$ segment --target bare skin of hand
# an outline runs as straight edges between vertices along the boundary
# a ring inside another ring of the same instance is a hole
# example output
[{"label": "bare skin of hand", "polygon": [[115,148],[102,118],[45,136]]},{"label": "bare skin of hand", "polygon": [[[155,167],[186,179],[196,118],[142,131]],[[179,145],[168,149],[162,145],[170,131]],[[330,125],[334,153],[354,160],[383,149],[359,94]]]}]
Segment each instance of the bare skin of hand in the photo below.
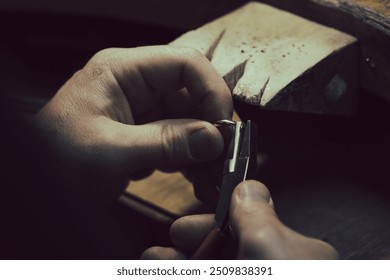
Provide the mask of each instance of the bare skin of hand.
[{"label": "bare skin of hand", "polygon": [[[236,255],[236,259],[338,259],[338,252],[330,245],[322,241],[301,235],[289,228],[280,221],[275,213],[272,200],[269,191],[262,183],[255,181],[246,181],[237,186],[233,194],[230,212],[230,220],[233,232],[238,242],[238,251]],[[193,253],[207,235],[214,227],[213,215],[196,215],[181,218],[174,223],[171,228],[171,239],[175,247],[173,248],[153,247],[145,251],[141,257],[144,259],[185,259]]]},{"label": "bare skin of hand", "polygon": [[[223,149],[223,140],[219,132],[212,124],[221,119],[232,119],[232,101],[229,89],[222,78],[207,59],[200,53],[192,49],[165,46],[129,49],[107,49],[98,53],[79,71],[74,74],[57,93],[54,97],[37,115],[35,121],[38,132],[43,138],[55,160],[67,176],[73,176],[86,181],[92,178],[110,192],[117,186],[119,194],[130,178],[136,177],[145,170],[160,168],[176,168],[214,160],[219,157]],[[106,192],[99,190],[102,196]]]}]

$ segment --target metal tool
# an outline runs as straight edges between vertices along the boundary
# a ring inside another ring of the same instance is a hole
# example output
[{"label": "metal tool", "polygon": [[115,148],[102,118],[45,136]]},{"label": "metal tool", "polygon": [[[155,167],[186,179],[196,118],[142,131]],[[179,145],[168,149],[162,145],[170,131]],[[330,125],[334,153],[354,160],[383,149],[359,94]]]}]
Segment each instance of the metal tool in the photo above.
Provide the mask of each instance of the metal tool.
[{"label": "metal tool", "polygon": [[223,120],[216,123],[216,126],[225,126],[231,129],[232,134],[224,163],[222,181],[219,188],[220,193],[215,215],[216,228],[210,232],[197,250],[192,256],[192,259],[212,259],[217,258],[219,252],[223,246],[224,241],[229,234],[230,230],[229,223],[229,213],[231,197],[235,188],[239,183],[248,179],[254,179],[258,169],[257,158],[257,129],[255,124],[249,120],[246,122],[236,122]]}]

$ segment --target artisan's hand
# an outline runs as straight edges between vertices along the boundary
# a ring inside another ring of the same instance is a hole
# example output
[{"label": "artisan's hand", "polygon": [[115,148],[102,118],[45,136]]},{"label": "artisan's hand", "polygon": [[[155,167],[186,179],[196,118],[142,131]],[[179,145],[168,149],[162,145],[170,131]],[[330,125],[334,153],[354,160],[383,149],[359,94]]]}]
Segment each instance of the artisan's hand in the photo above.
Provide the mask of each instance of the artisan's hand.
[{"label": "artisan's hand", "polygon": [[[236,257],[239,259],[334,259],[338,257],[338,254],[333,247],[322,241],[304,236],[292,230],[283,224],[278,218],[274,210],[271,198],[269,192],[265,186],[259,182],[255,181],[246,181],[237,186],[232,197],[231,212],[230,217],[231,225],[238,241],[238,251]],[[171,239],[177,248],[171,248],[153,247],[144,252],[141,258],[150,259],[184,259],[194,251],[213,227],[213,215],[198,215],[184,217],[176,221],[171,228]]]},{"label": "artisan's hand", "polygon": [[62,87],[52,100],[37,114],[36,121],[40,134],[45,136],[50,151],[68,176],[76,175],[85,180],[91,179],[110,188],[115,184],[123,187],[131,176],[140,171],[151,168],[175,168],[216,159],[223,149],[223,140],[219,132],[211,123],[221,119],[230,119],[232,115],[232,102],[230,92],[222,78],[203,55],[193,49],[163,46],[129,49],[107,49],[98,53]]}]

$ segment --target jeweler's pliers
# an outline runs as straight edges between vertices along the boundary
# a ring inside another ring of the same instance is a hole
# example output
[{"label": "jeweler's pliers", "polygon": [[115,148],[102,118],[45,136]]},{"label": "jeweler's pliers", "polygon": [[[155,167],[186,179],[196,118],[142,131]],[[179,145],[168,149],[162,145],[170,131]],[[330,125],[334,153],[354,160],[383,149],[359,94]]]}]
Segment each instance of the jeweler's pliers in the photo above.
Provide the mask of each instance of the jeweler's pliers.
[{"label": "jeweler's pliers", "polygon": [[215,229],[208,234],[200,246],[192,256],[192,259],[213,259],[217,258],[223,246],[225,236],[229,235],[230,230],[229,223],[229,215],[230,203],[233,191],[240,182],[250,179],[254,179],[258,169],[257,158],[257,128],[255,124],[249,120],[247,122],[222,120],[215,124],[222,130],[230,130],[230,142],[227,147],[226,158],[224,162],[222,180],[219,189],[220,193],[215,215]]}]

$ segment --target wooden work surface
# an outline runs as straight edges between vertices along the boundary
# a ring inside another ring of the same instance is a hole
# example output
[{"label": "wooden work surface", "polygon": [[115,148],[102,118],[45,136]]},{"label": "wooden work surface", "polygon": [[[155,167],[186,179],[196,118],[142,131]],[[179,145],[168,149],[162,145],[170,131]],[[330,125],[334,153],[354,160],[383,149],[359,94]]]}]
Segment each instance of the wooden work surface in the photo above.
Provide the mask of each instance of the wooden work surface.
[{"label": "wooden work surface", "polygon": [[160,171],[156,171],[150,177],[139,181],[132,181],[126,189],[127,193],[140,199],[145,202],[153,204],[155,206],[168,212],[168,215],[172,216],[173,218],[197,212],[202,206],[202,204],[195,197],[191,183],[184,178],[182,174],[178,172],[174,173],[164,173]]}]

